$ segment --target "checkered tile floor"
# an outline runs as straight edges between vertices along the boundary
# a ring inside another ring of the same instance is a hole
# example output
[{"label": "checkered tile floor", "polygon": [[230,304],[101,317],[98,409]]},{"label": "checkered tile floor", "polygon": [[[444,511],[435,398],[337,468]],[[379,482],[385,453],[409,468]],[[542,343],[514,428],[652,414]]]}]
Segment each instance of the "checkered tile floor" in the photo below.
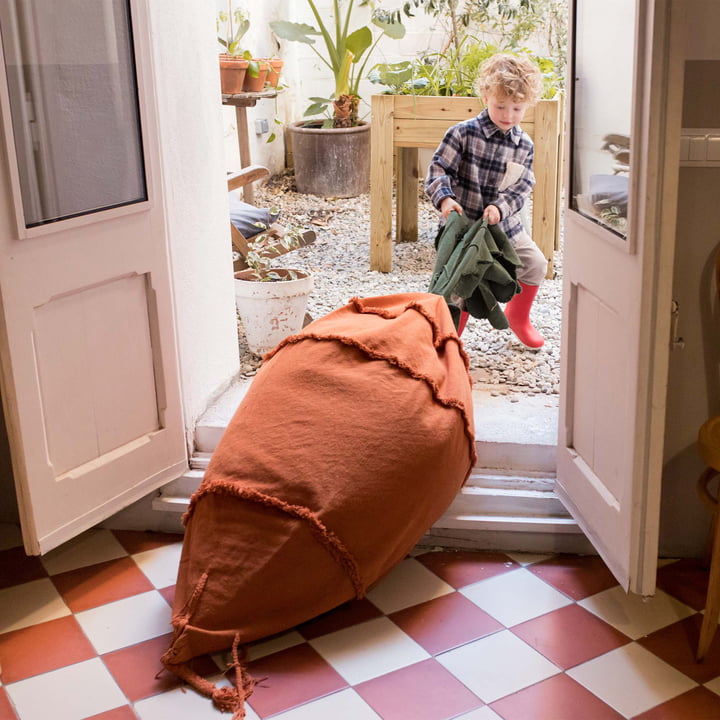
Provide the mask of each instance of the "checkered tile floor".
[{"label": "checkered tile floor", "polygon": [[[720,632],[704,664],[694,662],[707,574],[695,561],[664,562],[656,596],[648,601],[625,594],[596,557],[515,555],[492,552],[417,551],[371,590],[368,597],[251,648],[250,672],[261,681],[249,701],[248,720],[450,720],[608,720],[617,718],[700,720],[720,717]],[[159,658],[169,643],[170,606],[181,544],[179,536],[94,529],[41,559],[28,557],[10,541],[0,551],[0,720],[196,720],[230,718],[160,669]],[[206,658],[199,672],[222,682],[223,657]]]}]

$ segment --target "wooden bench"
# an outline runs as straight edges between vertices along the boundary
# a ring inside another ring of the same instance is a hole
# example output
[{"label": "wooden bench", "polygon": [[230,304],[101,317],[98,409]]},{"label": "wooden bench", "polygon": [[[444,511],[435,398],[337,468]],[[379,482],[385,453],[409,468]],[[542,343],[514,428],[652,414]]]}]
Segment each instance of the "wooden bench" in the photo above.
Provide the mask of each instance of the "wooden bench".
[{"label": "wooden bench", "polygon": [[[396,240],[400,242],[416,241],[418,236],[418,148],[436,149],[449,126],[478,115],[482,108],[479,98],[410,96],[376,94],[371,97],[371,178],[370,269],[389,273],[392,268],[392,207],[393,179],[396,187]],[[532,230],[533,239],[549,261],[547,277],[552,277],[553,252],[559,245],[562,147],[563,99],[543,100],[527,111],[523,126],[535,143],[534,167],[536,183],[533,193]]]}]

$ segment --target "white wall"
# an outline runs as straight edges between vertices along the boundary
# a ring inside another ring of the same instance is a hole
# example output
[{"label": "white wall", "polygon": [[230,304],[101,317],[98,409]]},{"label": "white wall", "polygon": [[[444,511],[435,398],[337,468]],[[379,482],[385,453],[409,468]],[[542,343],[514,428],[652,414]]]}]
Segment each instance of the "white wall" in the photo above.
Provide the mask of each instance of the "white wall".
[{"label": "white wall", "polygon": [[[702,551],[711,513],[696,497],[695,482],[703,467],[696,445],[698,429],[709,416],[720,414],[720,316],[713,273],[716,253],[720,247],[720,211],[717,206],[720,195],[720,168],[702,168],[682,167],[679,175],[678,224],[674,272],[673,296],[680,306],[679,334],[684,341],[684,348],[670,350],[661,528],[661,553],[675,555],[698,554]],[[720,39],[716,31],[720,26],[720,4],[715,0],[684,0],[688,14],[686,59],[690,61],[687,66],[683,119],[684,126],[720,127],[720,90],[715,79],[720,71]],[[698,73],[707,74],[706,82],[700,82],[700,93],[694,90]],[[698,60],[715,62],[708,66],[697,65]]]},{"label": "white wall", "polygon": [[209,402],[237,373],[239,362],[223,147],[219,77],[213,7],[195,0],[154,0],[149,5],[156,76],[162,166],[177,321],[177,330],[185,422],[189,433]]}]

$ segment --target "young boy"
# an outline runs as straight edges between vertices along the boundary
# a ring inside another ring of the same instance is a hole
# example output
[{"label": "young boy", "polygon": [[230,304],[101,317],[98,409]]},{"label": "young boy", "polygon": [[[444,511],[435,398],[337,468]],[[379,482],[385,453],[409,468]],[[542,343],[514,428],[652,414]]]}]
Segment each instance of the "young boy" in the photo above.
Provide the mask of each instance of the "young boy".
[{"label": "young boy", "polygon": [[[454,210],[474,221],[481,217],[491,224],[498,223],[511,242],[522,264],[516,272],[521,289],[506,305],[504,311],[513,332],[524,345],[531,348],[540,348],[544,343],[544,338],[532,325],[529,317],[531,307],[547,269],[547,260],[524,228],[520,213],[535,183],[532,167],[534,149],[532,140],[519,126],[528,107],[536,103],[542,91],[542,78],[539,69],[527,59],[507,54],[495,54],[482,66],[478,89],[486,107],[478,116],[455,125],[448,130],[433,157],[425,182],[425,191],[442,216],[441,225]],[[468,315],[464,310],[457,333],[462,333]]]}]

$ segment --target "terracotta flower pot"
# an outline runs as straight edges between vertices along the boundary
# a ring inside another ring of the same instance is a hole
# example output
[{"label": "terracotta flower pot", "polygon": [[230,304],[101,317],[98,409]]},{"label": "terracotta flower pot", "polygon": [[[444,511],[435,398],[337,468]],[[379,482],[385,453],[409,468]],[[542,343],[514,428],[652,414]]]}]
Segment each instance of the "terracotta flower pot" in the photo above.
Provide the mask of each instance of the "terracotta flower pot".
[{"label": "terracotta flower pot", "polygon": [[268,61],[270,67],[267,76],[267,81],[270,87],[276,88],[278,85],[281,70],[284,64],[283,60],[279,58],[270,58]]},{"label": "terracotta flower pot", "polygon": [[220,54],[219,56],[221,87],[222,94],[237,94],[243,91],[243,86],[249,61],[240,57],[232,56],[225,54]]},{"label": "terracotta flower pot", "polygon": [[253,77],[250,72],[246,72],[243,87],[243,92],[261,92],[265,89],[266,80],[269,68],[267,61],[254,59],[254,61],[258,63],[258,73],[257,77]]}]

